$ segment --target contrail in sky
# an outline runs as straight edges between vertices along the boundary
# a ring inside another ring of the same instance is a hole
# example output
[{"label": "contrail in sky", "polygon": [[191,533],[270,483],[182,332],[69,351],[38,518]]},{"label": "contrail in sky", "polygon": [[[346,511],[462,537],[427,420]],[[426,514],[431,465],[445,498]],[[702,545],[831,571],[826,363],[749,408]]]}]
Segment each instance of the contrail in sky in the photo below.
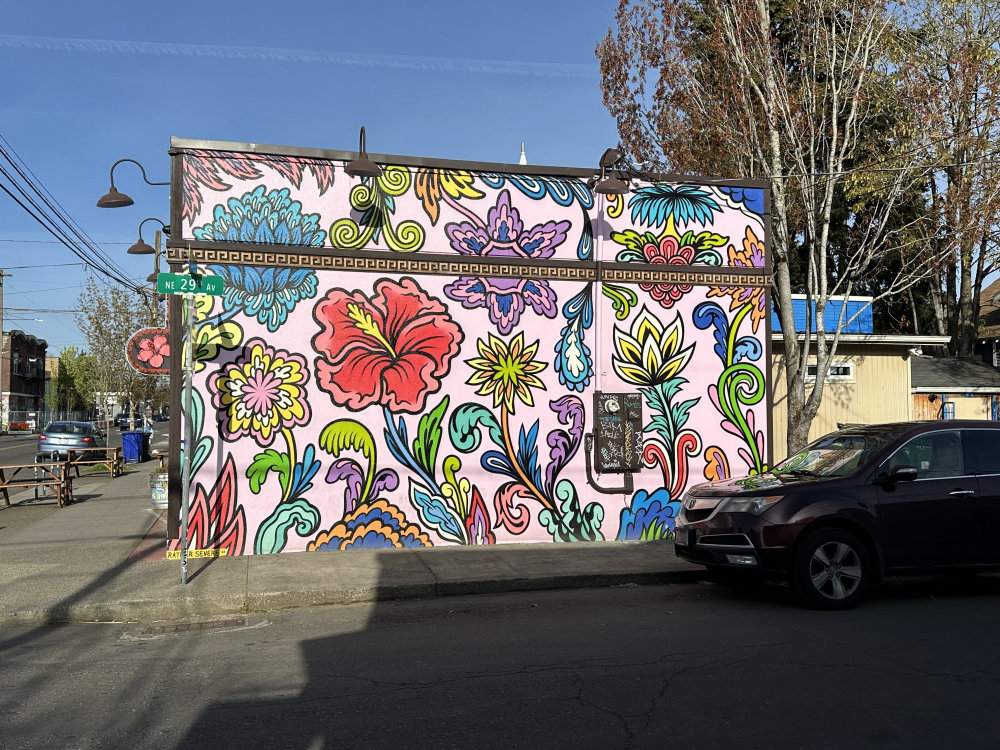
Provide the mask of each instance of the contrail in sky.
[{"label": "contrail in sky", "polygon": [[166,42],[147,42],[11,35],[0,34],[0,48],[5,48],[68,52],[131,54],[184,57],[197,57],[268,62],[298,63],[465,73],[479,73],[554,78],[592,79],[598,76],[598,65],[561,63],[527,62],[469,58],[454,58],[337,52],[309,51],[275,48],[189,44]]}]

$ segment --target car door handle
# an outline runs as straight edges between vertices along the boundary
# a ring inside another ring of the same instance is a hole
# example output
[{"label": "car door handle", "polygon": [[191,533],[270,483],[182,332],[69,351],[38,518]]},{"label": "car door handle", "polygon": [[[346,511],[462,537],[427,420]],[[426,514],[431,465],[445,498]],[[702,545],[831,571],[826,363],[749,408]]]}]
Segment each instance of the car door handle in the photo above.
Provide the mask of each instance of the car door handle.
[{"label": "car door handle", "polygon": [[975,494],[975,490],[966,490],[958,489],[951,492],[950,493],[951,496],[960,496],[971,495]]}]

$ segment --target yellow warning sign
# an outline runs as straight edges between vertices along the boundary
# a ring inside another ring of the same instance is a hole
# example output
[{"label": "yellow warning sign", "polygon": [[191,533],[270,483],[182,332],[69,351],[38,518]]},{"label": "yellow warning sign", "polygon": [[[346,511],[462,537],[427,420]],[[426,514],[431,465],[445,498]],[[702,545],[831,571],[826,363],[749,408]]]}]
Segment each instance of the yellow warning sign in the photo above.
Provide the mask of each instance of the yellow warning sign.
[{"label": "yellow warning sign", "polygon": [[[188,549],[187,554],[188,558],[215,558],[228,556],[228,548],[222,548],[220,549]],[[168,550],[166,554],[166,559],[180,559],[180,550]]]}]

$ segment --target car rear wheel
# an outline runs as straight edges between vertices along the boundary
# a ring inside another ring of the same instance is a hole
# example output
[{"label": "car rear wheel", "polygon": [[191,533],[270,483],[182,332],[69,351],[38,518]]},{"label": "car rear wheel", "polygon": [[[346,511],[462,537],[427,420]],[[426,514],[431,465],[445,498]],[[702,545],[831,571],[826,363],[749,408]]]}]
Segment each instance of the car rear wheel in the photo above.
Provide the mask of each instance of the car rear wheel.
[{"label": "car rear wheel", "polygon": [[827,528],[813,532],[803,541],[796,553],[791,573],[792,587],[799,599],[806,605],[820,609],[846,609],[856,606],[863,597],[870,583],[872,575],[871,559],[863,543],[852,533],[843,529]]}]

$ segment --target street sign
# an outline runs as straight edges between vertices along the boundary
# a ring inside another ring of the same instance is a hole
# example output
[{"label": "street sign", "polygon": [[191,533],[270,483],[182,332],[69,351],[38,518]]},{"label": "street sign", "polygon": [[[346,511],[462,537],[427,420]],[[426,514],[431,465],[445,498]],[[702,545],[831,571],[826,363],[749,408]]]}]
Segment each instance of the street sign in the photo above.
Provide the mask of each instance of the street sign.
[{"label": "street sign", "polygon": [[161,294],[199,294],[219,296],[224,295],[224,277],[214,275],[171,273],[159,273],[157,277],[157,292]]}]

